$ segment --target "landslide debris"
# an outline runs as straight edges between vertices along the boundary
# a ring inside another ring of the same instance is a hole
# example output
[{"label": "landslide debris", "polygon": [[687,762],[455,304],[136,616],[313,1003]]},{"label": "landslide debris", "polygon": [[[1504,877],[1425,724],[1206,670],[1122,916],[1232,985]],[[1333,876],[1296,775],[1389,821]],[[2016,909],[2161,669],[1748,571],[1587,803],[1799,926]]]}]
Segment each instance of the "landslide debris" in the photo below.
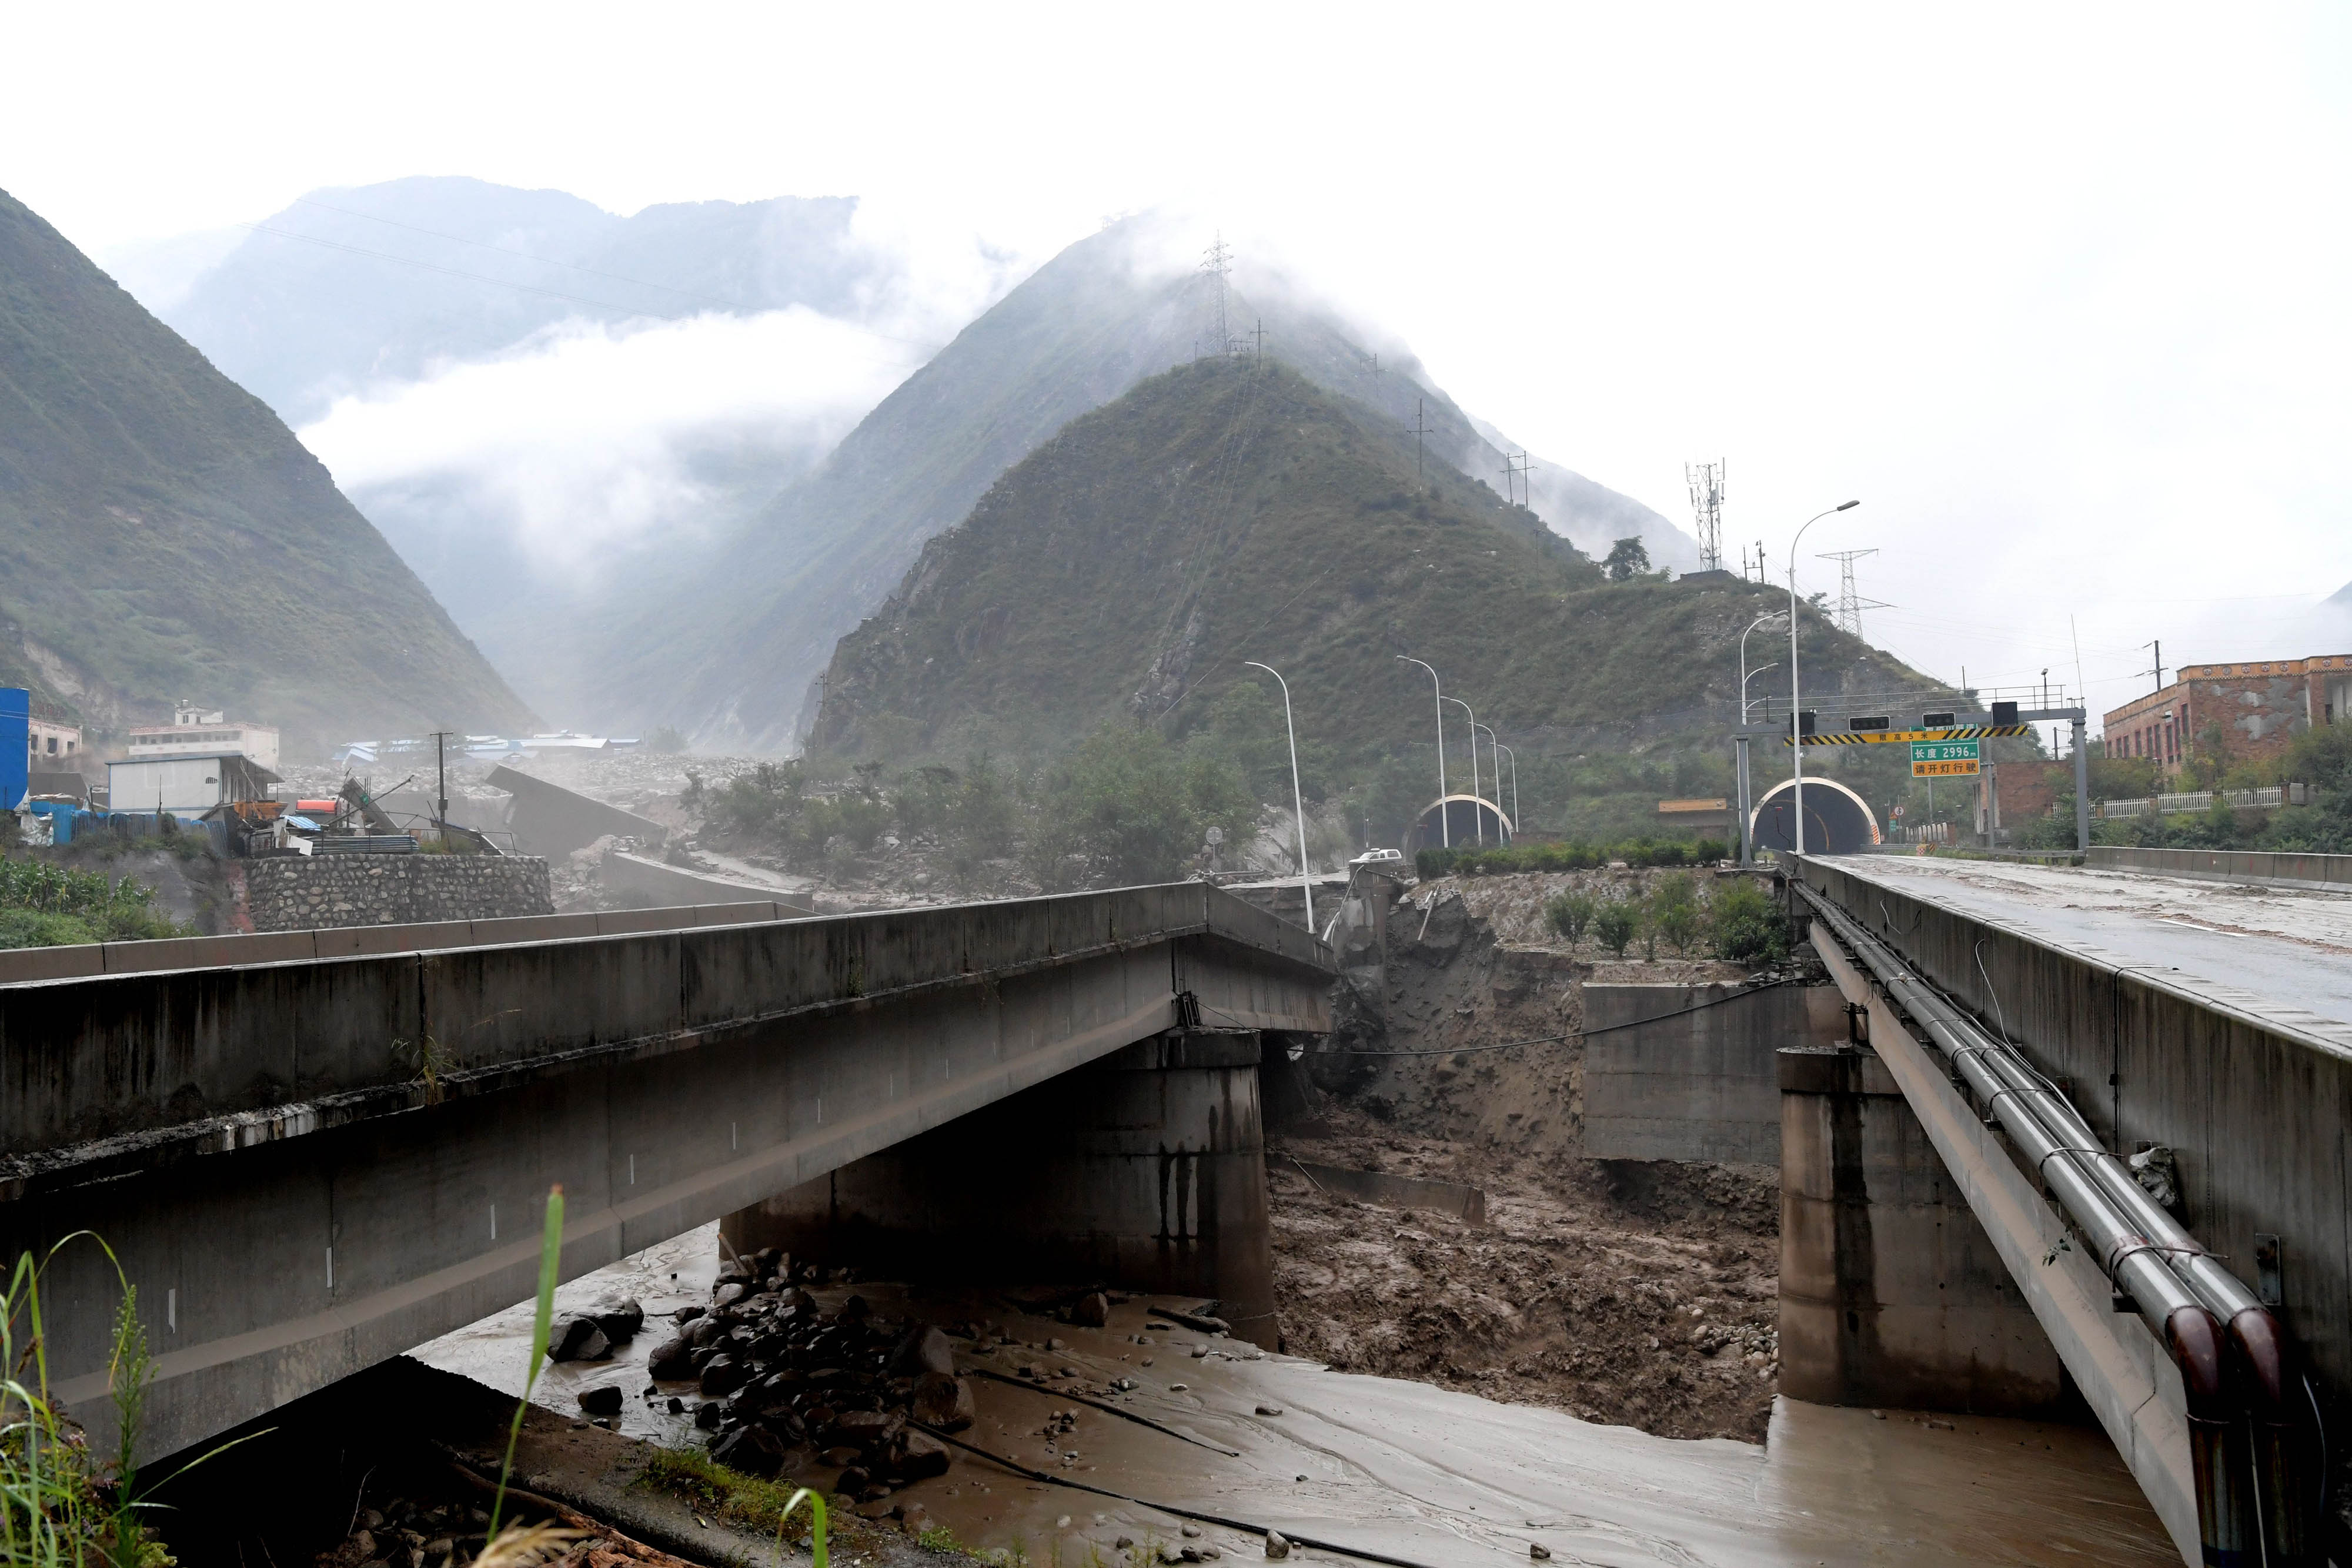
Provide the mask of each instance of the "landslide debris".
[{"label": "landslide debris", "polygon": [[[1325,1100],[1318,1115],[1269,1137],[1270,1193],[1284,1348],[1350,1371],[1412,1378],[1673,1437],[1762,1439],[1777,1385],[1779,1172],[1771,1167],[1585,1159],[1582,1153],[1583,987],[1590,982],[1691,984],[1748,978],[1739,967],[1704,958],[1623,959],[1558,943],[1540,924],[1542,901],[1569,886],[1611,897],[1639,897],[1656,873],[1629,870],[1451,879],[1410,889],[1389,913],[1389,964],[1344,996],[1330,1049],[1305,1059]],[[1321,1191],[1292,1160],[1472,1185],[1486,1191],[1487,1224],[1361,1204]],[[1479,1049],[1515,1040],[1544,1041],[1505,1051]],[[1418,1051],[1442,1054],[1372,1056],[1348,1051]]]}]

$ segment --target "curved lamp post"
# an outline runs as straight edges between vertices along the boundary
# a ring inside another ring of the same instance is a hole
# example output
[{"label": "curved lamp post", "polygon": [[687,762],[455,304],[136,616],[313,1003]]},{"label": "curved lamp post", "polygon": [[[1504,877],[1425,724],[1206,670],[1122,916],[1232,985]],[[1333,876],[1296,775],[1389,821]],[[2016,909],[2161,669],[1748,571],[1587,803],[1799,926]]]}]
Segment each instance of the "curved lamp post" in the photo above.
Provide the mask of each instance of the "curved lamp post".
[{"label": "curved lamp post", "polygon": [[1749,724],[1750,706],[1748,695],[1750,679],[1777,664],[1768,664],[1751,672],[1748,667],[1745,653],[1747,638],[1755,630],[1779,617],[1783,612],[1776,611],[1758,616],[1744,630],[1739,643],[1741,730],[1736,747],[1736,781],[1739,862],[1744,867],[1754,863],[1750,818],[1753,810],[1749,765],[1750,739],[1745,733]]},{"label": "curved lamp post", "polygon": [[1473,723],[1474,747],[1476,735],[1482,730],[1486,733],[1489,745],[1489,758],[1493,765],[1491,772],[1497,788],[1498,844],[1503,841],[1499,810],[1499,803],[1502,793],[1502,771],[1499,743],[1491,726]]},{"label": "curved lamp post", "polygon": [[1450,823],[1445,803],[1446,793],[1444,747],[1442,685],[1433,667],[1423,661],[1403,655],[1395,655],[1401,661],[1416,664],[1431,674],[1436,693],[1437,738],[1437,755],[1440,789],[1439,801],[1443,847],[1450,849]]},{"label": "curved lamp post", "polygon": [[1444,700],[1464,707],[1472,731],[1472,748],[1474,769],[1473,795],[1474,802],[1474,829],[1478,845],[1483,846],[1483,817],[1480,813],[1479,804],[1484,800],[1480,790],[1479,761],[1476,747],[1476,731],[1479,727],[1471,706],[1462,699],[1445,696]]},{"label": "curved lamp post", "polygon": [[[1508,758],[1510,762],[1511,795],[1513,806],[1512,821],[1514,831],[1518,830],[1520,822],[1519,811],[1516,784],[1516,754],[1514,748],[1501,745],[1498,741],[1493,743],[1501,753]],[[1490,729],[1490,741],[1493,733]]]},{"label": "curved lamp post", "polygon": [[1255,662],[1244,662],[1251,667],[1260,668],[1275,675],[1283,691],[1293,782],[1307,928],[1311,934],[1315,929],[1311,881],[1311,869],[1308,862],[1300,785],[1296,754],[1295,727],[1292,723],[1290,699],[1286,680],[1270,666]]},{"label": "curved lamp post", "polygon": [[1790,738],[1793,762],[1793,796],[1795,814],[1795,855],[1804,854],[1804,810],[1802,800],[1802,737],[1800,731],[1800,675],[1798,659],[1799,620],[1794,564],[1798,543],[1806,530],[1823,517],[1859,506],[1858,499],[1843,503],[1811,517],[1801,528],[1791,544],[1789,562],[1790,639],[1791,682]]}]

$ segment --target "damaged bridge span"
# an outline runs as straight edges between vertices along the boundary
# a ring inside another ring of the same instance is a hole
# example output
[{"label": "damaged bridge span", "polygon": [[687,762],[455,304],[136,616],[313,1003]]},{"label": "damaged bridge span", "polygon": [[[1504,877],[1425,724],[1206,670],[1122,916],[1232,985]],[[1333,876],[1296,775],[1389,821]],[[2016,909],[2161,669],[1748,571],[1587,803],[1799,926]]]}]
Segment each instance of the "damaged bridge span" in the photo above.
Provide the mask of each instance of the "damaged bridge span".
[{"label": "damaged bridge span", "polygon": [[[559,1182],[569,1197],[562,1275],[571,1279],[718,1218],[736,1232],[835,1218],[845,1189],[867,1228],[941,1260],[992,1248],[1155,1289],[1192,1291],[1249,1306],[1271,1292],[1256,1077],[1261,1032],[1325,1032],[1334,960],[1314,936],[1202,883],[896,912],[687,928],[78,977],[0,986],[0,1224],[12,1256],[86,1229],[103,1239],[133,1286],[157,1362],[141,1448],[167,1454],[529,1296],[536,1282],[541,1200]],[[86,1239],[60,1250],[43,1283],[50,1382],[79,1416],[102,1430],[115,1265]]]}]

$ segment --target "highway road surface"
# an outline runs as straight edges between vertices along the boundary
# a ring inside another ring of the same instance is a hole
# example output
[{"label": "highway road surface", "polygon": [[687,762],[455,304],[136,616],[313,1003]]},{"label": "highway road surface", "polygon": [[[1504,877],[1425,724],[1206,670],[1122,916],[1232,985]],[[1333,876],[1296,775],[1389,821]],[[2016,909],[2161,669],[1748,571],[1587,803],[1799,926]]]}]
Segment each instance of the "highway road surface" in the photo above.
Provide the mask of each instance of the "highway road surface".
[{"label": "highway road surface", "polygon": [[1883,854],[1835,858],[1842,870],[1978,916],[2010,923],[2068,947],[2095,946],[2135,962],[2224,985],[2352,1027],[2352,894],[2174,878],[2150,873]]}]

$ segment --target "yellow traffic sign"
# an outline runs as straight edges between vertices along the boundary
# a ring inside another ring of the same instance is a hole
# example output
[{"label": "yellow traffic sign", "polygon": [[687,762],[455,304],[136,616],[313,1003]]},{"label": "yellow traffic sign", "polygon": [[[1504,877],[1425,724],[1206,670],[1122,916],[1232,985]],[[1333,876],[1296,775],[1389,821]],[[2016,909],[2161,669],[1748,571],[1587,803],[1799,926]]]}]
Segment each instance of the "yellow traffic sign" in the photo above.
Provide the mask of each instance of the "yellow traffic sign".
[{"label": "yellow traffic sign", "polygon": [[[2032,726],[2021,725],[2005,726],[1979,726],[1929,729],[1870,731],[1808,735],[1802,738],[1806,746],[1838,746],[1869,744],[1902,744],[2021,736],[2032,733]],[[1780,737],[1783,745],[1792,744],[1787,736]]]}]

